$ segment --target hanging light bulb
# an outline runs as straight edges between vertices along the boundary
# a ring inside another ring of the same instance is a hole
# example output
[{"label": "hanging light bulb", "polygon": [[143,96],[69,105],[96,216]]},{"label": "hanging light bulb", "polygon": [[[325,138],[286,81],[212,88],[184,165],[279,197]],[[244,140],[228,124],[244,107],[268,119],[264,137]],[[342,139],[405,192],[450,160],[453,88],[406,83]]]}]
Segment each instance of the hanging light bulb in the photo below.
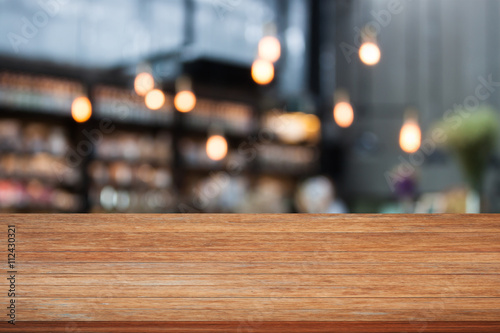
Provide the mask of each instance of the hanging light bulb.
[{"label": "hanging light bulb", "polygon": [[196,97],[193,92],[186,90],[177,93],[174,99],[174,105],[177,110],[184,113],[189,112],[193,110],[196,104]]},{"label": "hanging light bulb", "polygon": [[276,37],[272,36],[266,36],[261,39],[258,45],[258,56],[262,59],[274,63],[278,61],[281,56],[281,45],[279,41]]},{"label": "hanging light bulb", "polygon": [[377,37],[376,32],[370,29],[368,25],[363,28],[361,35],[362,40],[362,44],[359,50],[359,56],[361,61],[365,64],[369,66],[373,66],[379,63],[381,56],[381,52],[377,42]]},{"label": "hanging light bulb", "polygon": [[261,85],[266,85],[270,83],[274,78],[274,65],[270,62],[266,60],[260,59],[256,59],[252,65],[251,73],[253,80],[257,83]]},{"label": "hanging light bulb", "polygon": [[361,61],[365,64],[369,66],[373,66],[379,63],[381,56],[381,52],[377,44],[369,42],[365,42],[367,43],[363,43],[359,50],[359,54]]},{"label": "hanging light bulb", "polygon": [[165,97],[164,93],[160,90],[159,89],[155,89],[149,92],[148,92],[145,98],[145,103],[147,107],[151,110],[157,110],[161,108],[164,105],[165,101]]},{"label": "hanging light bulb", "polygon": [[354,120],[354,112],[352,106],[349,101],[349,95],[344,90],[340,90],[335,93],[334,101],[335,105],[333,112],[333,116],[335,121],[338,126],[343,128],[347,128],[351,126]]},{"label": "hanging light bulb", "polygon": [[418,123],[416,111],[408,111],[405,117],[405,121],[401,129],[400,134],[400,138],[399,140],[401,149],[405,152],[410,154],[418,151],[421,145],[421,130]]},{"label": "hanging light bulb", "polygon": [[149,92],[154,89],[155,82],[153,77],[150,73],[146,72],[142,72],[137,75],[134,81],[134,88],[136,93],[140,96],[144,96]]},{"label": "hanging light bulb", "polygon": [[186,113],[191,111],[195,108],[197,101],[196,96],[192,90],[192,83],[189,77],[181,77],[176,80],[176,87],[177,93],[174,99],[174,105],[176,109],[180,112]]},{"label": "hanging light bulb", "polygon": [[92,106],[90,101],[87,97],[83,96],[84,97],[79,97],[77,98],[73,101],[71,110],[73,119],[77,122],[79,123],[83,123],[90,119],[90,118],[92,114]]},{"label": "hanging light bulb", "polygon": [[336,103],[334,110],[334,119],[338,126],[342,127],[343,128],[347,128],[351,126],[353,122],[354,118],[354,112],[352,107],[350,103],[345,102],[341,102],[337,104]]},{"label": "hanging light bulb", "polygon": [[225,158],[227,154],[228,150],[228,145],[226,139],[221,135],[213,135],[208,138],[206,145],[206,149],[207,155],[210,159],[215,161],[219,161]]}]

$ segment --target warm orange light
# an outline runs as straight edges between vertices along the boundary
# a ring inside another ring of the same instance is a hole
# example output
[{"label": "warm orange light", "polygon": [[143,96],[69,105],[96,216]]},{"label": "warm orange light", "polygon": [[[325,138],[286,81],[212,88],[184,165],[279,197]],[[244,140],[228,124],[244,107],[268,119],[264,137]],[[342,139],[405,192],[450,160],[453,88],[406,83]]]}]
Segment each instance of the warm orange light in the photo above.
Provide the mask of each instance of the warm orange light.
[{"label": "warm orange light", "polygon": [[153,77],[150,73],[144,72],[137,75],[134,82],[134,88],[136,92],[139,96],[144,96],[149,92],[154,89],[154,79]]},{"label": "warm orange light", "polygon": [[174,99],[174,105],[175,107],[178,111],[186,113],[191,111],[195,108],[196,104],[196,97],[194,93],[188,90],[184,90],[186,91],[181,91],[177,93]]},{"label": "warm orange light", "polygon": [[253,80],[257,83],[261,85],[266,85],[270,83],[274,78],[274,66],[271,62],[261,59],[257,59],[252,66],[251,72]]},{"label": "warm orange light", "polygon": [[411,119],[406,121],[403,126],[400,133],[400,146],[403,151],[407,153],[414,153],[418,151],[420,147],[421,143],[421,132],[420,128],[418,124],[415,120]]},{"label": "warm orange light", "polygon": [[92,113],[92,106],[90,100],[86,97],[78,97],[73,101],[71,110],[73,119],[77,122],[79,123],[83,123],[87,121],[91,117]]},{"label": "warm orange light", "polygon": [[161,108],[164,105],[165,101],[165,97],[164,93],[160,90],[159,89],[155,89],[146,94],[145,103],[148,108],[152,110],[157,110]]},{"label": "warm orange light", "polygon": [[276,37],[268,36],[261,39],[258,45],[258,54],[260,58],[268,61],[273,63],[279,60],[281,53],[281,45],[279,41]]},{"label": "warm orange light", "polygon": [[349,103],[345,102],[341,102],[335,105],[333,114],[335,122],[337,123],[337,125],[343,128],[347,128],[351,126],[353,122],[354,118],[354,114],[352,106]]},{"label": "warm orange light", "polygon": [[359,50],[359,55],[362,62],[367,65],[371,66],[375,65],[379,62],[381,57],[381,53],[379,48],[377,44],[369,42],[363,44],[362,45]]},{"label": "warm orange light", "polygon": [[321,123],[318,117],[312,114],[306,114],[302,112],[292,112],[294,113],[270,114],[264,120],[265,126],[274,132],[280,140],[286,143],[295,144],[304,141],[315,142],[319,139],[321,127]]},{"label": "warm orange light", "polygon": [[316,134],[320,132],[321,128],[321,123],[319,119],[316,115],[310,114],[308,114],[304,116],[306,131],[311,134]]},{"label": "warm orange light", "polygon": [[206,148],[207,154],[209,158],[215,161],[218,161],[223,159],[226,157],[228,149],[228,145],[226,140],[223,136],[217,135],[212,135],[207,141]]}]

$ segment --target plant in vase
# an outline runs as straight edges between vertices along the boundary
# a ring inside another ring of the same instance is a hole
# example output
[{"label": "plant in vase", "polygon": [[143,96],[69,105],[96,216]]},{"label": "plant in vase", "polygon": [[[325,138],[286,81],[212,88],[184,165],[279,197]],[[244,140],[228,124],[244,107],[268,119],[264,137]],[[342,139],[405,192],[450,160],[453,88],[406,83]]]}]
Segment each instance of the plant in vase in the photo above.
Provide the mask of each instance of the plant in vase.
[{"label": "plant in vase", "polygon": [[444,146],[454,153],[460,163],[464,176],[470,187],[470,194],[467,199],[467,213],[480,213],[480,198],[483,188],[483,183],[486,167],[494,151],[498,129],[498,118],[496,110],[488,106],[483,105],[473,110],[458,109],[454,111],[455,116],[449,117],[437,124],[437,127],[443,130],[446,138],[444,142]]}]

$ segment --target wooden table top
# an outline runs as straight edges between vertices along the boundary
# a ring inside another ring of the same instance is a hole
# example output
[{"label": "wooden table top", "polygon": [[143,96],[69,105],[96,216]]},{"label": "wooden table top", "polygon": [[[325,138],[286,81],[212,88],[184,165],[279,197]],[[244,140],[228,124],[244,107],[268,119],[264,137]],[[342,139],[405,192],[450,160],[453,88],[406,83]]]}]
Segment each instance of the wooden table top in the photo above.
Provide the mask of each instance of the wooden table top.
[{"label": "wooden table top", "polygon": [[[0,215],[0,244],[3,266],[0,287],[3,320],[0,324],[0,332],[496,332],[500,332],[500,218],[494,215],[178,215]],[[15,326],[8,322],[11,314],[15,314]]]}]

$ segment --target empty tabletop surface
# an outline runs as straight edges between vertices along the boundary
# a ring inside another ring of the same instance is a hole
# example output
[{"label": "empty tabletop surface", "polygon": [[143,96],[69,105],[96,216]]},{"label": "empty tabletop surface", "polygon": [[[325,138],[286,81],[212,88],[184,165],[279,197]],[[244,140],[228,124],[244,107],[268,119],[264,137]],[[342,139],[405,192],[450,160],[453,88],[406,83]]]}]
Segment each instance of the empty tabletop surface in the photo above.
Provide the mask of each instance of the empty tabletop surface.
[{"label": "empty tabletop surface", "polygon": [[0,237],[4,268],[0,286],[4,319],[0,324],[0,332],[338,332],[500,332],[500,219],[493,215],[203,215],[192,214],[138,215],[0,215],[0,221],[4,236]]}]

